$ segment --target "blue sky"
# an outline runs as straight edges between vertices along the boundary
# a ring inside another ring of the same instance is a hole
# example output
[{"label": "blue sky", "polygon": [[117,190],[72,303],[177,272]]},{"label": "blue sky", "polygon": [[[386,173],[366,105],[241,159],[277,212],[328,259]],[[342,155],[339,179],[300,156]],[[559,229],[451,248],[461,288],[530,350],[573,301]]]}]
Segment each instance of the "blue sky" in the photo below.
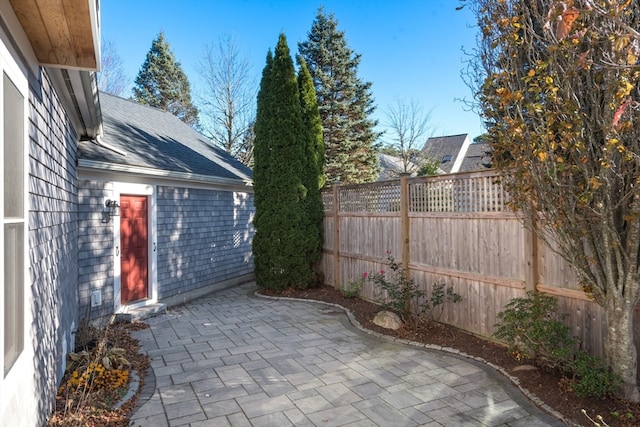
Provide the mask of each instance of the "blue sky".
[{"label": "blue sky", "polygon": [[472,13],[467,8],[457,12],[458,0],[344,0],[340,1],[274,0],[103,0],[101,4],[102,38],[113,43],[124,64],[126,74],[132,84],[155,37],[162,31],[186,74],[194,92],[201,86],[196,64],[201,60],[205,45],[217,43],[221,37],[232,36],[241,51],[248,59],[258,82],[268,49],[273,49],[281,31],[286,35],[291,52],[296,54],[298,42],[305,41],[320,4],[327,13],[334,13],[339,29],[344,31],[349,47],[362,56],[358,74],[361,79],[372,82],[372,91],[377,107],[374,117],[381,122],[380,130],[384,130],[385,110],[398,99],[407,102],[415,100],[426,110],[433,109],[430,124],[436,128],[435,136],[469,133],[472,139],[484,131],[479,117],[456,99],[469,98],[473,95],[460,76],[466,56],[463,51],[471,51],[475,45],[476,27]]}]

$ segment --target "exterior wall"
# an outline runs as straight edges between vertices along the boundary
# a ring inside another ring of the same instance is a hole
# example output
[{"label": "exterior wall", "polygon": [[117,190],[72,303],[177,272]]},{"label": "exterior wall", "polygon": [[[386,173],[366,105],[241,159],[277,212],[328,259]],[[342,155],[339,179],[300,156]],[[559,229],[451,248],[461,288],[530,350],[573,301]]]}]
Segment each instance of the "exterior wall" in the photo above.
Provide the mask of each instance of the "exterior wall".
[{"label": "exterior wall", "polygon": [[176,302],[178,296],[219,282],[223,282],[244,275],[253,274],[253,263],[251,243],[253,235],[252,221],[254,212],[252,193],[159,186],[157,191],[158,217],[158,296],[160,301],[171,298]]},{"label": "exterior wall", "polygon": [[[153,185],[156,201],[157,228],[155,232],[156,238],[157,300],[172,305],[188,300],[213,290],[218,286],[229,286],[245,280],[253,274],[253,264],[251,242],[253,235],[252,221],[254,210],[252,193],[201,188],[190,188],[169,186],[165,185]],[[118,198],[119,193],[127,193],[124,175],[118,176],[118,180],[111,181],[114,177],[89,176],[85,179],[80,178],[78,191],[79,209],[79,219],[78,246],[80,318],[90,320],[94,323],[104,322],[118,305],[114,299],[118,294],[117,267],[114,263],[115,232],[119,224],[119,217],[106,218],[103,214],[104,201],[108,198]],[[101,290],[102,304],[91,308],[91,292]],[[149,288],[152,293],[152,263],[150,259]],[[143,185],[144,180],[139,178],[131,179],[139,185]],[[151,217],[149,223],[150,240],[153,235]],[[150,296],[150,302],[156,300]]]},{"label": "exterior wall", "polygon": [[[79,214],[78,257],[79,279],[79,293],[80,319],[92,320],[104,318],[113,313],[114,301],[114,283],[113,252],[114,246],[113,225],[114,219],[104,215],[104,200],[113,196],[113,184],[104,182],[85,180],[80,180],[78,193]],[[91,293],[97,290],[101,291],[102,302],[101,306],[91,307]]]},{"label": "exterior wall", "polygon": [[43,425],[53,408],[56,391],[65,369],[66,353],[73,348],[73,332],[78,322],[77,294],[78,290],[77,203],[77,177],[75,163],[77,137],[46,74],[43,70],[38,77],[40,86],[31,86],[29,101],[29,220],[29,288],[33,294],[33,322],[31,326],[32,342],[34,346],[35,388],[37,407],[33,408],[32,395],[23,402],[32,410],[37,410],[38,425]]}]

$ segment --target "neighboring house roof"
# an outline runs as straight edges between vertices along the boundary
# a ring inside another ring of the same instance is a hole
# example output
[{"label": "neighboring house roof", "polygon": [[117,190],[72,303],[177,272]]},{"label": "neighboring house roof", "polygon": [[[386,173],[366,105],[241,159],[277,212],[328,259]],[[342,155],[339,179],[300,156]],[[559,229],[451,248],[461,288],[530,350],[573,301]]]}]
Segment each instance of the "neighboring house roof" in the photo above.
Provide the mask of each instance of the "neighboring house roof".
[{"label": "neighboring house roof", "polygon": [[440,168],[446,173],[452,173],[460,171],[461,166],[467,150],[470,144],[470,140],[468,134],[436,137],[429,138],[425,144],[422,151],[425,156],[432,159],[440,161]]},{"label": "neighboring house roof", "polygon": [[460,172],[466,172],[482,170],[491,168],[491,150],[489,144],[485,143],[472,143],[469,147],[463,160]]},{"label": "neighboring house roof", "polygon": [[252,178],[251,170],[226,152],[210,143],[208,139],[172,114],[128,100],[100,92],[100,104],[102,112],[104,135],[96,140],[79,142],[79,166],[117,171],[133,171],[158,175],[158,171],[183,178],[203,179],[224,182],[242,181],[248,184]]},{"label": "neighboring house roof", "polygon": [[[400,174],[404,172],[404,166],[402,160],[398,157],[382,153],[379,153],[380,167],[380,173],[377,181],[381,181],[397,179]],[[418,168],[418,166],[412,163],[409,166],[409,173],[414,175]]]}]

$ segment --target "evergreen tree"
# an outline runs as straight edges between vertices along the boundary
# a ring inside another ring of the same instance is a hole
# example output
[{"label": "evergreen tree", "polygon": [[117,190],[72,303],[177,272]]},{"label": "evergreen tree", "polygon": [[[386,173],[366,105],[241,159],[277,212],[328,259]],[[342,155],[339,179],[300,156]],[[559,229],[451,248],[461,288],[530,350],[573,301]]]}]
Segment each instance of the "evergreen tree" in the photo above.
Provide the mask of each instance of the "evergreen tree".
[{"label": "evergreen tree", "polygon": [[321,7],[308,34],[308,40],[298,45],[300,55],[304,58],[312,76],[318,100],[319,111],[322,122],[326,155],[325,177],[330,182],[337,180],[347,183],[362,183],[376,180],[379,173],[379,165],[377,140],[380,134],[373,129],[378,123],[370,117],[376,107],[371,92],[371,83],[361,81],[356,74],[361,57],[348,47],[344,32],[338,30],[337,22],[332,14],[327,17]]},{"label": "evergreen tree", "polygon": [[198,111],[192,103],[189,82],[181,67],[180,63],[176,61],[175,57],[164,37],[164,33],[160,32],[157,38],[153,40],[152,45],[140,70],[135,80],[133,91],[134,98],[137,102],[170,112],[188,124],[195,127],[198,123]]},{"label": "evergreen tree", "polygon": [[304,205],[307,190],[302,181],[304,171],[307,135],[303,126],[298,87],[294,66],[284,34],[281,34],[272,60],[268,54],[258,99],[258,108],[255,127],[254,170],[254,200],[256,211],[254,222],[255,231],[253,247],[256,281],[259,286],[280,289],[291,286],[303,288],[311,284],[312,274],[307,254],[311,237],[305,227],[310,223]]},{"label": "evergreen tree", "polygon": [[307,194],[304,200],[304,208],[308,215],[309,222],[308,227],[309,238],[308,259],[312,267],[321,258],[323,243],[323,225],[324,209],[321,196],[321,190],[325,183],[324,174],[325,155],[321,121],[313,81],[303,57],[297,56],[299,66],[298,79],[303,126],[306,136],[306,152],[305,156],[306,164],[303,171],[302,183],[307,189]]},{"label": "evergreen tree", "polygon": [[[267,246],[269,237],[267,231],[262,229],[265,222],[262,219],[264,215],[269,215],[269,204],[264,202],[268,197],[268,187],[270,156],[271,152],[269,142],[271,138],[270,131],[271,110],[269,89],[271,68],[273,64],[273,55],[269,49],[266,59],[266,64],[263,71],[257,98],[257,107],[256,120],[254,126],[254,139],[253,143],[254,151],[253,179],[254,193],[254,203],[256,210],[253,223],[256,232],[252,241],[256,277],[262,277],[261,270],[268,270],[268,265]],[[257,284],[261,285],[261,280],[257,280]]]}]

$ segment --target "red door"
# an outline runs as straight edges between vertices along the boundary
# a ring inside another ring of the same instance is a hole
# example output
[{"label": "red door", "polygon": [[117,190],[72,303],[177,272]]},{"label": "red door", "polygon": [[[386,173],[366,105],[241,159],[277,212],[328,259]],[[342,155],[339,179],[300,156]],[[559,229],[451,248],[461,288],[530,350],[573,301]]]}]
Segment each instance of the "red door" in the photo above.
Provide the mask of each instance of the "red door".
[{"label": "red door", "polygon": [[120,195],[120,216],[121,266],[121,304],[123,304],[148,298],[148,238],[147,215],[147,198],[143,196],[136,196]]}]

